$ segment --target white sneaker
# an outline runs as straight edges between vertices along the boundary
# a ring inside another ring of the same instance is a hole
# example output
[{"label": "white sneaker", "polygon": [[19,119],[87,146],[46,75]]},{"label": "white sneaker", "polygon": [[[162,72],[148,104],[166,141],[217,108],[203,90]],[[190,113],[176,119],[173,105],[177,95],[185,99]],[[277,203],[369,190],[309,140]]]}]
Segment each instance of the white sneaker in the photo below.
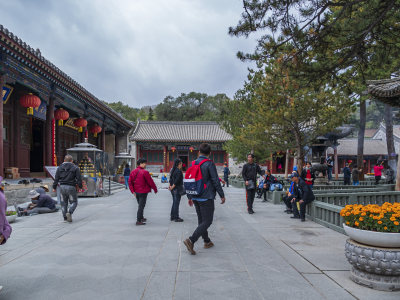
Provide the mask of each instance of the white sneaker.
[{"label": "white sneaker", "polygon": [[68,222],[72,222],[72,217],[70,213],[66,213],[67,221]]},{"label": "white sneaker", "polygon": [[0,292],[3,288],[3,286],[0,286]]}]

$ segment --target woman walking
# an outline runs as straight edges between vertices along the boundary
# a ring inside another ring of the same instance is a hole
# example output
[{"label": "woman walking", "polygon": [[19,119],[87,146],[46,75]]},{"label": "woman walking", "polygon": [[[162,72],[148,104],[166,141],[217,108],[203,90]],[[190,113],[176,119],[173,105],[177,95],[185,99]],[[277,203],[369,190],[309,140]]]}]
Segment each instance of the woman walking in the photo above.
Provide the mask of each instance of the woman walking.
[{"label": "woman walking", "polygon": [[183,184],[183,171],[182,173],[183,164],[181,159],[178,158],[174,160],[174,165],[170,173],[169,188],[171,192],[173,201],[171,211],[171,221],[179,222],[183,222],[184,220],[179,217],[179,208],[181,197],[184,191]]},{"label": "woman walking", "polygon": [[125,181],[125,185],[127,190],[129,187],[129,186],[128,182],[131,171],[129,167],[129,164],[126,164],[123,174]]},{"label": "woman walking", "polygon": [[137,167],[130,175],[128,182],[130,190],[135,196],[137,200],[138,204],[137,219],[136,225],[145,225],[147,220],[143,215],[144,210],[146,203],[148,194],[153,189],[156,194],[158,192],[157,188],[154,182],[149,173],[146,169],[147,160],[142,158],[137,161]]}]

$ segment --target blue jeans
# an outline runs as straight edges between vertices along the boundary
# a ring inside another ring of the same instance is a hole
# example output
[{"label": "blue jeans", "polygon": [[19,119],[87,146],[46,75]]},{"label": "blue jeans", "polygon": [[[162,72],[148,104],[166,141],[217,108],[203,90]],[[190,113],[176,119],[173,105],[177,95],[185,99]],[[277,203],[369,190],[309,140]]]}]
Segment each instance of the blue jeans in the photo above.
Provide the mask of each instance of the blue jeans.
[{"label": "blue jeans", "polygon": [[332,179],[332,170],[333,168],[332,167],[328,167],[327,174],[328,172],[328,180],[331,181]]},{"label": "blue jeans", "polygon": [[181,196],[179,193],[177,188],[175,188],[175,189],[171,191],[172,196],[173,200],[171,211],[171,219],[174,220],[179,218],[179,208],[181,197]]},{"label": "blue jeans", "polygon": [[128,181],[130,176],[124,176],[126,189],[130,188],[129,187]]}]

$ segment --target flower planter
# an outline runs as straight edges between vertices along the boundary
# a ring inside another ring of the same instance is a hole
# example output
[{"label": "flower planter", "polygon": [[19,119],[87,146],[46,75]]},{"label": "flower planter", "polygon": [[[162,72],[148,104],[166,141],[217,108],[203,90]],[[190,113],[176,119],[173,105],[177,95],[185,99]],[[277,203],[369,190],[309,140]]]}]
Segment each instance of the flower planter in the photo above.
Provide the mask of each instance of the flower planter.
[{"label": "flower planter", "polygon": [[347,226],[346,224],[343,224],[343,227],[347,235],[353,240],[366,245],[381,247],[400,248],[400,233],[393,233],[379,232],[363,230]]},{"label": "flower planter", "polygon": [[6,216],[7,221],[10,223],[16,222],[15,221],[17,217],[17,215],[12,215],[10,216]]}]

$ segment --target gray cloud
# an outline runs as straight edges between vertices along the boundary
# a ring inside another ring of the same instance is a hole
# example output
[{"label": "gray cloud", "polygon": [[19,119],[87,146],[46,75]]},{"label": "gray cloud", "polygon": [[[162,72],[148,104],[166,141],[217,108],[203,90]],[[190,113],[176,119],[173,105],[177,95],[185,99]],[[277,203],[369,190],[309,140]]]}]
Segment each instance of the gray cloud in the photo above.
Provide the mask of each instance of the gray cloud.
[{"label": "gray cloud", "polygon": [[242,11],[241,1],[237,0],[107,0],[13,0],[2,3],[2,15],[0,23],[33,47],[40,48],[43,55],[99,98],[109,101],[121,101],[136,107],[160,103],[167,94],[175,96],[183,92],[198,91],[210,94],[225,93],[230,97],[242,86],[247,74],[248,65],[239,61],[236,57],[237,50],[251,51],[255,45],[254,40],[231,38],[227,33],[228,27],[236,24]]}]

